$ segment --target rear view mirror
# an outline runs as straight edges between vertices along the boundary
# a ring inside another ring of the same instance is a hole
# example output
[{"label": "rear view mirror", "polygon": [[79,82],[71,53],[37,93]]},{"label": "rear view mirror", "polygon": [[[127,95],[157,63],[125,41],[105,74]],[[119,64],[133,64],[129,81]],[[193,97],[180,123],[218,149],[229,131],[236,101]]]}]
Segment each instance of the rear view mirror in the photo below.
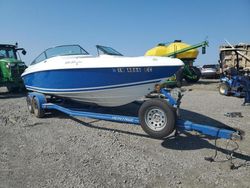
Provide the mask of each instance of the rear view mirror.
[{"label": "rear view mirror", "polygon": [[26,55],[27,51],[26,53],[26,50],[23,49],[22,52],[23,55]]}]

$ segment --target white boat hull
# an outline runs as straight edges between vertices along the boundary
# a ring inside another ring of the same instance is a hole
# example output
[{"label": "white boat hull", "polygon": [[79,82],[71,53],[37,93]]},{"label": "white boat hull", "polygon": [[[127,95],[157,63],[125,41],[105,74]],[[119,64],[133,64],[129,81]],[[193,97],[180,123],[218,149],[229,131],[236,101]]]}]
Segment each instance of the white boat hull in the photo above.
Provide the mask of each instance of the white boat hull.
[{"label": "white boat hull", "polygon": [[160,82],[165,78],[172,76],[183,64],[182,60],[165,57],[135,57],[105,56],[94,57],[87,55],[72,55],[70,56],[58,56],[50,58],[28,67],[22,75],[25,85],[28,90],[42,93],[48,95],[68,98],[77,101],[97,104],[97,105],[110,107],[119,106],[130,103],[146,95],[154,90],[155,84]]},{"label": "white boat hull", "polygon": [[[100,106],[112,107],[124,105],[132,102],[138,99],[148,93],[149,93],[154,90],[155,83],[148,83],[150,84],[139,85],[126,87],[111,89],[100,90],[79,92],[61,93],[57,93],[54,95],[61,97],[72,99],[76,101],[88,103],[92,103],[96,104]],[[52,94],[54,93],[50,93],[50,95]]]}]

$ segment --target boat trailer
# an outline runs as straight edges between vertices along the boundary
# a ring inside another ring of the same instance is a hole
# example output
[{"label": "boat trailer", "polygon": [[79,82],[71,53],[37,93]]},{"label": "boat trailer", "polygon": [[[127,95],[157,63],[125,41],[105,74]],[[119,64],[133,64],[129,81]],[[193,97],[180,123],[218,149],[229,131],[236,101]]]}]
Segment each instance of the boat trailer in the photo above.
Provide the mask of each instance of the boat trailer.
[{"label": "boat trailer", "polygon": [[178,97],[173,97],[167,89],[162,89],[151,98],[147,98],[142,104],[139,110],[138,116],[128,116],[112,114],[108,114],[100,113],[82,109],[77,109],[64,106],[61,102],[50,102],[43,93],[32,92],[28,93],[27,98],[27,103],[28,109],[30,113],[34,113],[36,117],[40,118],[44,116],[46,111],[51,110],[57,110],[64,113],[74,117],[85,117],[90,118],[110,121],[127,123],[137,125],[141,125],[142,129],[150,136],[154,138],[163,138],[171,134],[174,130],[179,131],[196,131],[202,134],[211,136],[216,138],[220,138],[232,140],[242,140],[242,132],[233,128],[227,128],[215,127],[210,125],[198,124],[190,121],[184,120],[178,118],[178,112],[180,104],[181,94],[177,93]]}]

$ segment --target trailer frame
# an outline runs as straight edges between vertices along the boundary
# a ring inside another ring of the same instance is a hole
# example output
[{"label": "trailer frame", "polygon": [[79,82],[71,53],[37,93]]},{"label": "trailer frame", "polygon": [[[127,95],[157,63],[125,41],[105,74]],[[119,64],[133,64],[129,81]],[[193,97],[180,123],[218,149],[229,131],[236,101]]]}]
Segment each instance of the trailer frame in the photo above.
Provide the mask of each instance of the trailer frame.
[{"label": "trailer frame", "polygon": [[[34,113],[36,117],[40,118],[45,116],[45,111],[50,110],[56,110],[64,113],[70,116],[75,117],[81,117],[90,118],[109,121],[118,122],[128,123],[132,125],[141,125],[144,131],[148,133],[151,137],[156,138],[161,138],[166,136],[151,134],[151,131],[148,132],[142,124],[142,118],[138,116],[129,116],[113,114],[99,113],[95,111],[90,111],[82,108],[80,109],[75,109],[67,107],[59,103],[58,105],[56,102],[47,102],[46,96],[43,94],[35,92],[30,92],[27,96],[27,103],[30,113]],[[220,138],[234,140],[242,140],[243,136],[241,131],[233,128],[225,128],[210,126],[212,125],[198,124],[187,120],[179,119],[177,116],[174,127],[174,130],[179,131],[177,130],[184,131],[195,131],[205,135],[208,135],[216,138]],[[162,106],[169,105],[171,110],[176,114],[177,114],[180,104],[180,99],[176,99],[171,96],[168,90],[162,88],[159,94],[158,99],[164,97],[164,99],[159,99],[158,103],[159,102],[166,101],[166,103]],[[174,131],[170,130],[168,134],[168,135]],[[146,101],[154,100],[152,99],[147,99]]]}]

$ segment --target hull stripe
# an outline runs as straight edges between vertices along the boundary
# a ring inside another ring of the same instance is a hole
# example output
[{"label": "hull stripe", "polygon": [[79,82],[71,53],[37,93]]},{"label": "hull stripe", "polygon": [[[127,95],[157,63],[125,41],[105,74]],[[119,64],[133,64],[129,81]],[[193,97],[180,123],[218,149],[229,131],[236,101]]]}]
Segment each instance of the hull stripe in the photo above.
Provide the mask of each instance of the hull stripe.
[{"label": "hull stripe", "polygon": [[47,93],[70,93],[78,92],[87,91],[85,92],[89,91],[102,90],[113,89],[127,87],[135,86],[139,85],[143,85],[153,83],[157,83],[161,81],[163,79],[158,79],[154,80],[151,80],[143,82],[138,82],[127,84],[116,85],[101,87],[84,88],[68,89],[51,89],[35,87],[30,86],[26,85],[26,88],[29,90],[37,91]]}]

